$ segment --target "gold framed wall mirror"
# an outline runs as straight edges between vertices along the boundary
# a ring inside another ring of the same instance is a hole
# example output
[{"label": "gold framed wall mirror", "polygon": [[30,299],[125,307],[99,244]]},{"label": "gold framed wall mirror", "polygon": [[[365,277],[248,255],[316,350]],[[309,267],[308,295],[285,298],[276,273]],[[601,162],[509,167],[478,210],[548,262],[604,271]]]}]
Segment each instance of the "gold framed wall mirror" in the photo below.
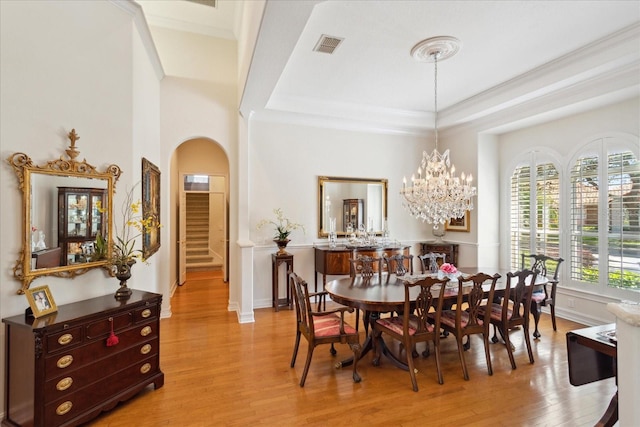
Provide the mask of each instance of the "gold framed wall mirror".
[{"label": "gold framed wall mirror", "polygon": [[347,236],[349,223],[356,231],[361,224],[368,230],[372,230],[374,234],[379,235],[383,233],[387,216],[387,201],[388,181],[384,179],[376,179],[320,176],[318,180],[318,197],[319,226],[318,237],[327,237],[330,230],[330,220],[335,218],[335,230],[337,236]]},{"label": "gold framed wall mirror", "polygon": [[112,245],[112,204],[116,182],[122,173],[120,167],[113,164],[100,171],[85,161],[74,160],[80,154],[75,146],[79,137],[73,128],[68,135],[71,145],[65,150],[68,160],[64,156],[36,166],[30,157],[23,153],[14,153],[6,159],[16,173],[19,189],[22,193],[22,248],[14,269],[14,277],[23,283],[18,293],[22,295],[36,277],[48,275],[72,278],[98,267],[107,267]]}]

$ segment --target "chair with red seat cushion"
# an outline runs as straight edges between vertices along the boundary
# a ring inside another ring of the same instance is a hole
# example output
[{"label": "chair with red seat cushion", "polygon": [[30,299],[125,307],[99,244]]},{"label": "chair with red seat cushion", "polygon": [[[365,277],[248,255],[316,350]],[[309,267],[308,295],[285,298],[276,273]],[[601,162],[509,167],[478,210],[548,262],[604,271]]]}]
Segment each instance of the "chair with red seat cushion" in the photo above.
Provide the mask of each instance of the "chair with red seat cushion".
[{"label": "chair with red seat cushion", "polygon": [[[384,333],[399,341],[405,349],[413,349],[417,342],[433,342],[435,355],[438,382],[443,385],[443,377],[441,367],[439,343],[440,337],[440,314],[442,310],[443,296],[448,279],[439,279],[431,277],[427,277],[414,282],[404,281],[405,293],[404,309],[402,313],[391,317],[377,319],[373,327],[373,340],[376,351],[376,355],[373,362],[376,366],[380,364],[381,347],[378,343]],[[405,351],[409,373],[414,391],[418,391],[412,351]],[[429,322],[429,310],[433,310],[432,323]],[[418,294],[411,289],[418,288]]]},{"label": "chair with red seat cushion", "polygon": [[[534,359],[529,334],[529,315],[530,311],[532,290],[537,276],[537,271],[524,270],[513,272],[507,272],[504,293],[501,298],[501,302],[494,302],[490,305],[480,307],[480,314],[484,320],[490,315],[490,321],[497,329],[505,342],[512,368],[516,370],[516,364],[513,354],[513,350],[509,335],[509,331],[518,326],[522,327],[530,363],[534,364]],[[498,342],[498,338],[494,335],[492,342]],[[490,314],[486,314],[490,309]]]},{"label": "chair with red seat cushion", "polygon": [[[497,281],[501,276],[497,274],[491,276],[481,272],[463,279],[461,275],[458,280],[458,288],[455,309],[443,310],[440,319],[442,328],[455,336],[457,343],[459,356],[465,381],[469,379],[464,353],[465,349],[469,348],[469,339],[472,334],[481,334],[483,338],[488,374],[493,375],[489,347],[490,321],[485,322],[480,315],[481,309],[488,301],[493,301]],[[483,288],[483,284],[490,282],[488,293]],[[467,335],[467,345],[463,345],[462,339]],[[470,283],[471,289],[466,293],[464,289]]]},{"label": "chair with red seat cushion", "polygon": [[328,311],[312,311],[311,298],[327,292],[309,293],[307,282],[302,279],[294,272],[289,273],[296,314],[296,338],[290,366],[294,367],[302,334],[308,342],[308,351],[305,365],[299,386],[304,387],[305,382],[309,369],[313,353],[316,346],[324,344],[332,344],[331,353],[335,355],[334,343],[345,343],[349,345],[354,354],[353,369],[353,382],[360,382],[361,378],[357,372],[357,364],[361,350],[358,333],[355,329],[344,321],[344,312],[353,312],[353,308],[342,306]]},{"label": "chair with red seat cushion", "polygon": [[[555,258],[541,254],[521,254],[522,260],[521,269],[526,268],[526,258],[529,258],[530,263],[529,270],[538,270],[538,274],[545,277],[549,280],[544,284],[540,290],[534,290],[532,294],[531,309],[534,318],[535,328],[533,335],[535,339],[541,336],[538,329],[538,326],[541,315],[541,307],[546,306],[550,308],[550,313],[552,322],[553,330],[557,331],[556,323],[555,308],[556,292],[559,281],[559,272],[560,266],[564,259],[562,258]],[[553,276],[549,278],[547,269],[554,271]]]}]

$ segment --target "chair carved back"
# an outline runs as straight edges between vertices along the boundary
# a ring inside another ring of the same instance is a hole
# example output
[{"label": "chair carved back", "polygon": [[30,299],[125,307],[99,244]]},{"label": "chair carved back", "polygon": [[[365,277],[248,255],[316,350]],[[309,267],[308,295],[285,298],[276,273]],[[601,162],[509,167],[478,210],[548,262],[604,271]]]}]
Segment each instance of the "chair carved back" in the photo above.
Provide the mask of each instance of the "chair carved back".
[{"label": "chair carved back", "polygon": [[[538,326],[541,315],[541,306],[546,306],[550,307],[553,330],[557,331],[555,312],[555,304],[560,266],[564,260],[561,257],[555,258],[542,254],[521,254],[522,260],[521,265],[522,269],[526,268],[526,259],[529,258],[530,269],[538,272],[538,274],[547,278],[547,282],[533,293],[532,298],[531,311],[534,317],[535,324],[534,337],[539,339],[540,335]],[[549,270],[553,271],[553,276],[549,277]]]},{"label": "chair carved back", "polygon": [[505,290],[502,313],[503,321],[507,321],[509,325],[514,326],[528,322],[530,310],[532,292],[537,275],[537,271],[524,269],[516,272],[508,272],[506,276],[507,280]]},{"label": "chair carved back", "polygon": [[[413,338],[416,338],[423,334],[434,334],[434,340],[438,340],[440,325],[440,315],[442,311],[445,290],[448,279],[439,279],[431,277],[427,277],[414,283],[405,282],[405,298],[404,313],[413,313],[418,324],[412,325],[417,328]],[[405,331],[409,331],[409,318],[413,316],[403,316],[403,327]],[[412,287],[419,287],[419,292],[414,301],[410,296]],[[433,326],[429,321],[430,317],[433,321]],[[427,315],[431,312],[431,316]]]},{"label": "chair carved back", "polygon": [[[526,269],[537,271],[539,275],[546,277],[551,280],[558,281],[559,272],[560,266],[564,259],[551,257],[543,254],[521,254],[522,261],[521,264],[521,269]],[[553,277],[549,277],[548,272],[548,268],[553,269]],[[527,268],[526,261],[529,257],[529,265]],[[555,269],[552,268],[555,263]],[[549,263],[549,266],[546,264]]]},{"label": "chair carved back", "polygon": [[364,281],[370,281],[377,273],[381,278],[382,270],[382,258],[373,257],[365,255],[358,255],[358,257],[354,259],[350,259],[350,274],[352,278],[360,275]]},{"label": "chair carved back", "polygon": [[312,336],[314,332],[314,326],[311,317],[311,308],[309,302],[310,302],[307,282],[301,278],[294,272],[289,273],[290,278],[292,295],[294,300],[294,304],[298,328],[305,336]]},{"label": "chair carved back", "polygon": [[386,267],[387,271],[391,274],[392,273],[398,276],[403,276],[408,273],[413,275],[413,255],[396,254],[391,256],[387,256],[386,253],[383,257]]},{"label": "chair carved back", "polygon": [[442,253],[431,252],[418,256],[421,261],[422,273],[438,273],[440,265],[446,262],[446,254]]},{"label": "chair carved back", "polygon": [[[457,307],[462,307],[463,301],[466,298],[467,306],[468,320],[466,328],[478,327],[482,328],[486,328],[487,334],[489,329],[489,322],[481,322],[481,314],[485,312],[480,308],[485,305],[485,301],[489,302],[493,301],[497,280],[501,277],[498,273],[492,276],[481,272],[463,279],[459,276],[459,287],[457,299]],[[464,284],[471,282],[471,290],[464,296],[463,291]],[[490,280],[491,283],[488,294],[484,292],[483,285]],[[461,310],[457,310],[456,315],[456,323],[461,324]]]}]

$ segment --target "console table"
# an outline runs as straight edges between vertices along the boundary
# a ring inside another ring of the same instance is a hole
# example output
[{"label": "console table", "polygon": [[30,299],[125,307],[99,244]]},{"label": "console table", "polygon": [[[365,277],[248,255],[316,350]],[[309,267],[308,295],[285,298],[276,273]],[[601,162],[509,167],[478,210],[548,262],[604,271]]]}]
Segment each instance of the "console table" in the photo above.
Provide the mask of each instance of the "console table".
[{"label": "console table", "polygon": [[[613,377],[617,375],[617,347],[614,341],[607,338],[606,333],[617,329],[614,323],[566,332],[569,379],[572,385],[577,386],[604,379]],[[612,426],[618,421],[618,394],[616,393],[612,398],[606,411],[596,425],[597,427]]]},{"label": "console table", "polygon": [[446,256],[446,262],[451,263],[456,266],[458,265],[458,252],[459,246],[458,244],[443,242],[437,242],[424,242],[420,243],[421,249],[421,255],[431,252],[438,253],[444,253]]},{"label": "console table", "polygon": [[400,254],[409,255],[410,250],[410,246],[382,247],[350,247],[342,245],[332,249],[327,246],[315,246],[315,292],[318,292],[318,273],[323,274],[322,285],[322,290],[326,284],[326,275],[350,275],[350,264],[349,260],[360,255],[364,256],[381,257],[385,254],[389,256]]},{"label": "console table", "polygon": [[[156,389],[164,384],[164,375],[160,368],[159,333],[162,295],[134,290],[127,301],[116,300],[112,294],[70,304],[59,306],[57,312],[36,319],[30,316],[20,315],[2,319],[6,331],[5,364],[5,417],[1,425],[7,427],[26,426],[41,427],[74,426],[85,423],[104,411],[112,409],[119,402],[129,399],[152,383]],[[112,330],[119,339],[116,345],[107,346],[106,341]]]}]

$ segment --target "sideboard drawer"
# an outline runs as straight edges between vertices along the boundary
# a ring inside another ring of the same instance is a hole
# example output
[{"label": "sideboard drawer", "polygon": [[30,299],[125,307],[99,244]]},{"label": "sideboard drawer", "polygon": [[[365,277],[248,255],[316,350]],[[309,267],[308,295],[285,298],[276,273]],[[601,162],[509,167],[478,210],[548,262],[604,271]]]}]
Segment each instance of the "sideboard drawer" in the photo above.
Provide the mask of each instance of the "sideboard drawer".
[{"label": "sideboard drawer", "polygon": [[47,344],[46,349],[47,353],[52,353],[62,349],[69,349],[82,344],[83,340],[82,326],[77,326],[75,327],[66,328],[62,331],[48,336],[46,340]]},{"label": "sideboard drawer", "polygon": [[113,328],[114,331],[118,331],[126,328],[132,325],[132,315],[130,311],[125,313],[103,318],[91,323],[87,324],[86,329],[86,339],[91,340],[108,336]]},{"label": "sideboard drawer", "polygon": [[159,318],[159,311],[160,307],[156,304],[150,304],[138,309],[133,311],[133,322],[136,323],[143,321],[147,321],[153,319]]}]

